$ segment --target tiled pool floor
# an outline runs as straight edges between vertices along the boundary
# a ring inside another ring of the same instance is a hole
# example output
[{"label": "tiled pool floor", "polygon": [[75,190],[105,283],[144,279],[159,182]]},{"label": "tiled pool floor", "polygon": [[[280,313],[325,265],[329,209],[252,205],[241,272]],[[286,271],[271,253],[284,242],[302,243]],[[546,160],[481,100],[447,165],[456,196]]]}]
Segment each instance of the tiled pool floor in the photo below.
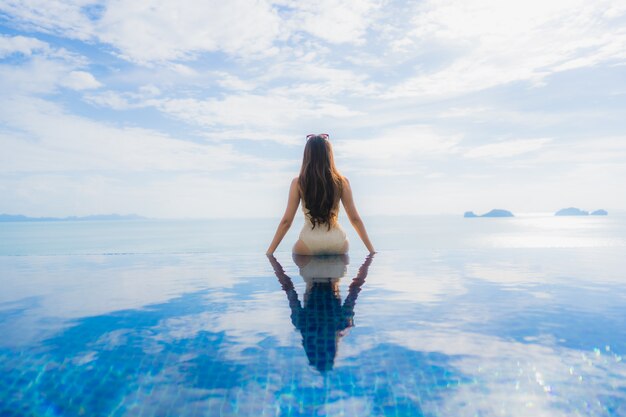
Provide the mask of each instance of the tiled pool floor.
[{"label": "tiled pool floor", "polygon": [[370,257],[295,259],[285,253],[272,260],[260,255],[122,255],[0,256],[0,416],[422,416],[626,416],[626,366],[622,357],[626,350],[626,258],[616,249],[512,249],[473,251],[389,251]]}]

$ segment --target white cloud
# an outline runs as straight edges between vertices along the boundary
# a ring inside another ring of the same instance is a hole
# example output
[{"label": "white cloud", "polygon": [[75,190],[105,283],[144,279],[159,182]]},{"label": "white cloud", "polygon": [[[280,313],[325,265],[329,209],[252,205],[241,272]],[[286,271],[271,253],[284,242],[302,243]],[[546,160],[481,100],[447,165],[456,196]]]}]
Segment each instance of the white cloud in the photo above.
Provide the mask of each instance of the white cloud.
[{"label": "white cloud", "polygon": [[57,90],[60,83],[75,67],[56,60],[49,60],[40,56],[36,56],[20,67],[0,64],[0,91],[6,96],[17,93],[24,94],[52,93]]},{"label": "white cloud", "polygon": [[66,171],[144,171],[148,170],[169,171],[202,171],[206,172],[228,169],[239,164],[263,164],[263,160],[240,154],[227,145],[205,145],[177,139],[153,130],[137,128],[121,128],[68,114],[59,106],[37,99],[14,98],[2,100],[1,105],[0,122],[12,132],[1,136],[3,148],[1,170],[7,172]]},{"label": "white cloud", "polygon": [[604,164],[608,170],[615,164],[626,166],[626,134],[625,136],[603,137],[584,137],[577,141],[573,141],[562,147],[548,149],[535,156],[535,163],[548,164],[562,163],[573,164],[594,164],[599,166]]},{"label": "white cloud", "polygon": [[217,51],[238,55],[257,54],[265,56],[275,53],[272,47],[273,42],[280,34],[280,20],[276,12],[268,2],[247,0],[201,2],[193,0],[187,0],[176,2],[143,0],[130,2],[117,0],[109,3],[101,18],[96,24],[96,35],[100,41],[113,45],[126,58],[139,62],[160,61],[191,58],[195,53]]},{"label": "white cloud", "polygon": [[96,80],[94,76],[88,72],[82,71],[71,71],[66,78],[62,80],[61,84],[66,87],[75,90],[81,90],[99,88],[102,84]]},{"label": "white cloud", "polygon": [[363,43],[366,30],[374,21],[373,14],[380,6],[380,2],[368,0],[323,0],[314,2],[293,2],[287,3],[296,9],[291,21],[294,31],[305,31],[317,37],[332,43]]},{"label": "white cloud", "polygon": [[86,58],[61,48],[56,48],[36,38],[20,36],[0,36],[0,58],[16,54],[22,57],[18,64],[4,63],[0,65],[0,89],[5,95],[47,93],[55,92],[60,86],[76,90],[80,90],[100,87],[101,85],[92,74],[83,70],[87,63]]},{"label": "white cloud", "polygon": [[483,115],[487,113],[491,114],[495,110],[490,108],[482,107],[451,107],[441,112],[437,116],[441,118],[464,118],[471,117],[475,118],[476,116]]},{"label": "white cloud", "polygon": [[95,93],[85,95],[84,98],[87,102],[99,106],[111,108],[115,110],[125,110],[137,108],[142,108],[152,106],[158,104],[157,97],[161,95],[161,89],[151,84],[139,86],[136,92],[130,91],[125,91],[121,92],[115,91],[102,91]]},{"label": "white cloud", "polygon": [[535,0],[521,3],[492,0],[447,0],[443,1],[427,1],[419,4],[413,22],[414,30],[409,34],[417,50],[425,45],[439,45],[441,50],[452,54],[451,62],[442,68],[433,71],[419,70],[419,73],[401,82],[388,93],[387,97],[418,96],[447,96],[475,91],[515,81],[528,81],[539,84],[546,76],[559,71],[593,65],[610,60],[619,61],[626,59],[626,31],[620,21],[626,12],[626,8],[617,6],[608,0],[590,3],[582,1],[546,1]]},{"label": "white cloud", "polygon": [[463,154],[467,158],[497,158],[510,157],[536,151],[541,149],[547,144],[551,142],[552,138],[536,138],[534,139],[520,139],[508,140],[497,143],[492,143],[471,148]]},{"label": "white cloud", "polygon": [[249,0],[219,1],[207,1],[185,0],[177,2],[162,0],[157,2],[144,0],[132,1],[113,0],[99,6],[98,13],[89,13],[90,7],[98,6],[90,1],[63,2],[59,1],[24,0],[0,4],[0,10],[14,18],[14,24],[81,40],[96,40],[113,46],[123,58],[142,63],[193,58],[197,53],[219,51],[244,56],[251,54],[265,56],[276,53],[272,46],[275,39],[281,35],[280,18],[269,2]]},{"label": "white cloud", "polygon": [[252,81],[243,79],[232,74],[224,72],[218,72],[218,78],[217,83],[222,87],[226,89],[238,91],[250,91],[256,89],[256,84]]},{"label": "white cloud", "polygon": [[0,12],[12,17],[11,23],[27,30],[41,30],[83,40],[89,39],[93,32],[93,23],[84,12],[86,7],[96,5],[92,0],[69,0],[65,1],[55,0],[8,0],[0,3]]},{"label": "white cloud", "polygon": [[112,0],[103,5],[88,1],[63,1],[22,0],[0,3],[0,10],[12,18],[12,24],[25,29],[33,29],[81,40],[96,40],[111,45],[123,57],[134,62],[147,63],[191,59],[202,53],[219,51],[244,58],[273,56],[279,52],[276,42],[284,42],[291,38],[295,43],[300,40],[299,33],[306,33],[332,43],[363,43],[366,30],[374,21],[373,13],[381,6],[378,1],[365,0],[351,1],[343,0],[339,2],[326,0],[321,2],[235,0],[226,2],[214,0],[210,1],[186,0],[175,2],[165,0],[155,1],[142,0],[132,1]]},{"label": "white cloud", "polygon": [[45,51],[49,50],[49,46],[47,43],[35,38],[22,36],[14,36],[0,35],[0,58],[4,58],[15,53],[23,54],[28,56],[32,55],[34,51]]},{"label": "white cloud", "polygon": [[206,126],[216,126],[220,125],[237,126],[248,124],[257,125],[261,124],[274,127],[283,126],[288,122],[298,117],[297,108],[307,103],[298,103],[285,97],[273,97],[249,94],[227,96],[223,99],[212,98],[203,100],[191,99],[169,99],[158,104],[162,111],[172,116],[191,123]]},{"label": "white cloud", "polygon": [[244,128],[254,127],[259,129],[276,131],[280,129],[289,129],[299,121],[303,121],[307,119],[342,118],[353,116],[359,114],[343,106],[330,101],[312,101],[279,95],[232,94],[227,96],[222,99],[212,98],[201,100],[191,98],[154,100],[152,104],[166,114],[194,125],[209,127],[240,127]]},{"label": "white cloud", "polygon": [[376,96],[381,88],[380,83],[369,80],[369,76],[363,72],[344,68],[340,69],[331,67],[323,58],[310,59],[306,57],[301,57],[270,65],[267,72],[259,78],[259,82],[271,83],[279,80],[283,86],[272,88],[271,93],[316,99],[335,97],[344,97],[348,94],[356,97],[369,96]]},{"label": "white cloud", "polygon": [[457,134],[442,135],[432,127],[425,125],[408,125],[389,129],[371,139],[353,139],[340,141],[335,144],[336,151],[344,153],[349,159],[373,161],[384,161],[391,166],[396,166],[398,161],[419,157],[454,153],[461,136]]},{"label": "white cloud", "polygon": [[135,108],[145,107],[146,102],[131,102],[134,98],[134,94],[129,92],[121,93],[113,91],[104,91],[98,93],[85,96],[85,100],[90,103],[98,106],[107,107],[116,110],[125,110]]},{"label": "white cloud", "polygon": [[213,141],[247,140],[252,141],[270,141],[285,145],[295,145],[302,144],[304,139],[303,138],[302,132],[295,132],[291,133],[269,129],[230,129],[226,128],[204,133],[203,136]]}]

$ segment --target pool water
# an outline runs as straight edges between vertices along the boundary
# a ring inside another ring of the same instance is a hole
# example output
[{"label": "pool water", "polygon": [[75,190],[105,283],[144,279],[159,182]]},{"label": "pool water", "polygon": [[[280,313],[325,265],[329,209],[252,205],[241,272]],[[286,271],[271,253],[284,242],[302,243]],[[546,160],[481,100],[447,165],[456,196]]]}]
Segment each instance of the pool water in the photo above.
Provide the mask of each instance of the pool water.
[{"label": "pool water", "polygon": [[[571,416],[626,416],[626,262],[623,230],[594,219],[580,219],[580,224],[540,222],[522,218],[464,226],[447,245],[444,236],[430,246],[413,235],[403,238],[422,242],[415,245],[396,245],[391,235],[379,236],[384,249],[372,257],[360,251],[354,240],[350,257],[292,257],[287,248],[268,258],[251,246],[238,251],[218,249],[203,251],[166,250],[181,244],[160,240],[158,251],[147,238],[144,247],[125,239],[124,250],[99,250],[93,242],[82,246],[78,237],[61,245],[42,242],[32,225],[21,234],[15,224],[0,233],[16,242],[14,255],[5,239],[0,265],[0,416]],[[428,236],[432,220],[411,226]],[[194,242],[202,250],[202,237]]]}]

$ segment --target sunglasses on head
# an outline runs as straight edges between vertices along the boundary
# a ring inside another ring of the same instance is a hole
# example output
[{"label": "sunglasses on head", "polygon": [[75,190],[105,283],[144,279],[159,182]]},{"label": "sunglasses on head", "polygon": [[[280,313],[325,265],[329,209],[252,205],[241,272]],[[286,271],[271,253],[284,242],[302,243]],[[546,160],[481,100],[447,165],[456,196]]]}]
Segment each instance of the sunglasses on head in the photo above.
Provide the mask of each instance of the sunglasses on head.
[{"label": "sunglasses on head", "polygon": [[307,141],[308,140],[314,137],[320,137],[323,139],[329,139],[329,135],[325,133],[321,133],[323,134],[308,134],[306,137]]}]

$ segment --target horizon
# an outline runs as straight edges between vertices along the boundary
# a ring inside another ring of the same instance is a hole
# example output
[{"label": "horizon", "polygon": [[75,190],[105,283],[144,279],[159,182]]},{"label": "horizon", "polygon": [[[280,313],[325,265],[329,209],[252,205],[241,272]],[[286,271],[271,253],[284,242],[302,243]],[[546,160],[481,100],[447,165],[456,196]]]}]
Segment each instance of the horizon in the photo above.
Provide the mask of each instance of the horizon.
[{"label": "horizon", "polygon": [[[135,213],[93,213],[79,216],[75,215],[70,215],[61,217],[53,216],[30,216],[19,213],[4,213],[0,212],[0,216],[14,216],[18,217],[22,216],[31,219],[43,219],[70,220],[73,218],[79,218],[103,216],[117,216],[125,218],[118,220],[227,220],[276,220],[280,219],[281,215],[267,216],[234,216],[212,217],[150,217]],[[434,217],[438,216],[447,217],[462,217],[467,212],[473,212],[478,215],[476,218],[490,218],[480,216],[488,211],[478,213],[474,210],[467,210],[463,212],[413,213],[405,214],[375,214],[363,215],[364,218],[397,217]],[[588,211],[588,215],[576,216],[578,215],[555,216],[556,211],[569,207],[564,207],[554,211],[520,212],[516,212],[512,210],[503,209],[511,212],[517,218],[532,217],[607,217],[600,215],[592,215],[591,212],[602,208],[588,210],[582,207],[582,210]],[[609,216],[622,215],[626,215],[626,210],[606,210]],[[346,214],[342,212],[338,215],[341,220],[347,220]],[[501,210],[498,208],[494,208],[487,211],[494,210]],[[126,219],[135,216],[135,219]],[[296,213],[296,219],[300,215]],[[501,217],[491,217],[494,218],[503,218]]]},{"label": "horizon", "polygon": [[362,216],[461,215],[466,211],[481,213],[500,207],[516,213],[552,213],[561,208],[606,209],[610,214],[626,211],[626,92],[623,81],[626,74],[626,6],[615,1],[569,2],[425,1],[413,4],[367,0],[311,4],[285,1],[209,3],[189,0],[171,6],[154,7],[141,3],[92,2],[87,5],[51,2],[44,8],[25,0],[0,5],[0,211],[36,217],[86,216],[95,213],[131,213],[160,219],[277,218],[283,215],[290,179],[298,174],[306,133],[329,133],[339,170],[351,180],[358,209]]}]

